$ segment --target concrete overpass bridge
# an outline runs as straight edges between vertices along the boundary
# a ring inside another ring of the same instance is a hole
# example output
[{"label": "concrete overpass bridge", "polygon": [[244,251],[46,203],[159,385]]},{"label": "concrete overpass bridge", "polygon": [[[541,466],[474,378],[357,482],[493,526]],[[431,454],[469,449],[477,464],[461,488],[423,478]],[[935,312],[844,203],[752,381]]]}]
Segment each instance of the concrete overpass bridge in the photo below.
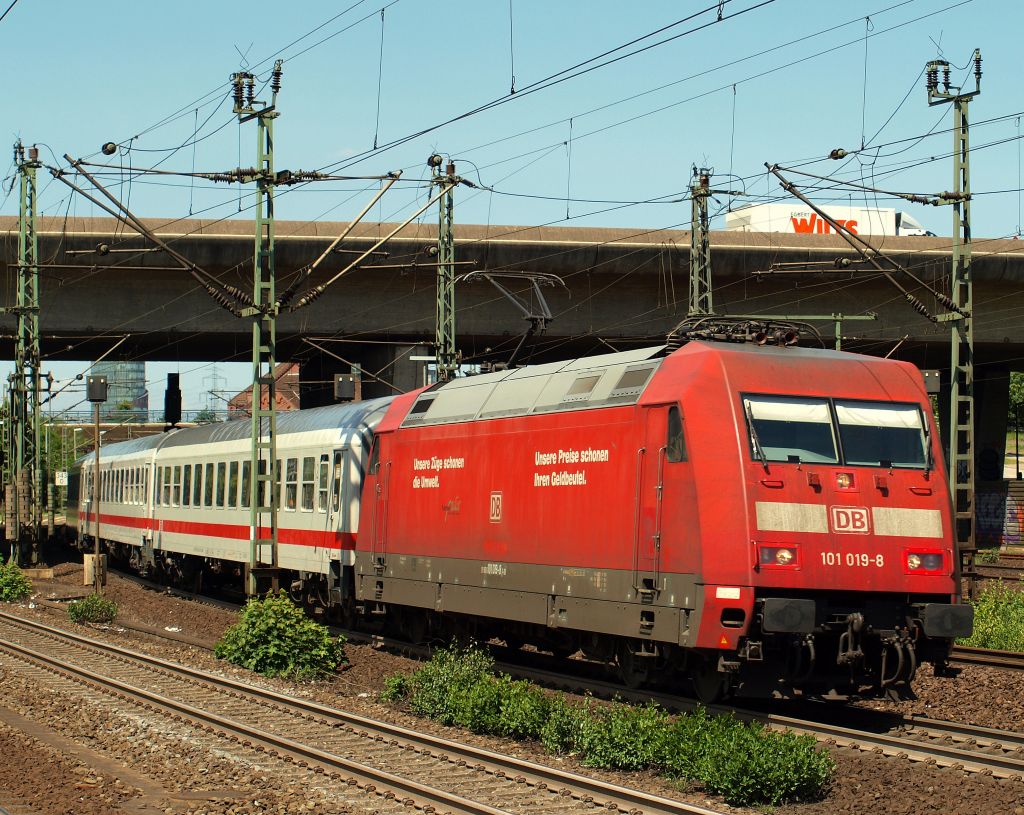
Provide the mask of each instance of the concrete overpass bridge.
[{"label": "concrete overpass bridge", "polygon": [[[250,360],[251,325],[220,308],[175,261],[111,219],[43,218],[39,223],[43,352],[50,359],[90,360],[107,350],[117,338],[131,334],[117,354],[152,360]],[[537,362],[657,342],[686,315],[690,232],[665,230],[457,225],[455,254],[468,270],[545,272],[559,276],[565,285],[542,289],[554,318],[545,334],[523,350]],[[329,399],[329,374],[349,368],[331,354],[360,364],[402,389],[416,386],[423,364],[408,361],[409,355],[429,354],[434,333],[435,269],[430,249],[436,242],[436,227],[431,223],[406,227],[384,247],[388,252],[349,272],[308,308],[280,316],[277,359],[301,361],[306,405]],[[816,273],[757,275],[777,264],[826,262],[857,257],[837,236],[715,232],[711,236],[716,311],[727,314],[848,315],[877,314],[877,321],[843,322],[844,349],[908,359],[923,367],[948,369],[949,325],[931,323],[912,310],[890,283],[862,265]],[[979,405],[979,448],[1003,451],[1008,371],[1024,366],[1024,241],[975,239],[974,248],[976,358]],[[222,280],[250,292],[254,229],[250,220],[149,222],[151,228],[181,253]],[[521,313],[486,280],[459,283],[456,293],[458,345],[467,361],[507,360],[528,326]],[[343,229],[344,223],[277,222],[278,291]],[[949,291],[950,239],[886,237],[877,245],[939,290]],[[320,268],[311,283],[324,281],[389,230],[389,224],[363,223]],[[16,290],[17,220],[0,218],[7,272],[4,302],[13,303]],[[0,318],[0,353],[11,358],[13,317]],[[934,315],[944,310],[932,297],[917,292]],[[818,323],[830,345],[834,324]],[[391,392],[387,385],[368,385],[367,392]]]}]

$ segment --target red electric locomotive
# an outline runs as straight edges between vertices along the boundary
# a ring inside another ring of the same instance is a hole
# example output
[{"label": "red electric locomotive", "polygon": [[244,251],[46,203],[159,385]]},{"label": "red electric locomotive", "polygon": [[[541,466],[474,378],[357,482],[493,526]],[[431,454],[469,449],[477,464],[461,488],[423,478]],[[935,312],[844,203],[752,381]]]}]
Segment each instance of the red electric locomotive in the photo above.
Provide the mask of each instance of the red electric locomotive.
[{"label": "red electric locomotive", "polygon": [[688,672],[705,700],[733,692],[786,695],[798,690],[828,695],[907,690],[921,661],[943,666],[954,638],[971,633],[972,608],[961,603],[951,507],[939,441],[921,376],[911,364],[839,352],[747,343],[695,341],[670,354],[655,348],[509,370],[456,380],[395,398],[377,428],[364,485],[354,565],[354,594],[366,609],[393,615],[411,636],[423,637],[435,626],[488,637],[616,662],[626,682],[640,683],[660,673]]}]

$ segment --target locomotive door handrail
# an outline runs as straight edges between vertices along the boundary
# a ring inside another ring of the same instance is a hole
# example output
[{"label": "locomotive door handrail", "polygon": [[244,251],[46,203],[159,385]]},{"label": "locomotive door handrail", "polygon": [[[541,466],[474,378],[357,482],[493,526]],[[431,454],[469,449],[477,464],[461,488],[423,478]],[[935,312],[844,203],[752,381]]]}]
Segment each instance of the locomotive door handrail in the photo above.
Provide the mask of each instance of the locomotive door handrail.
[{"label": "locomotive door handrail", "polygon": [[375,499],[373,533],[371,544],[371,557],[375,568],[381,570],[386,566],[386,559],[387,509],[389,492],[391,461],[382,463],[375,487]]},{"label": "locomotive door handrail", "polygon": [[661,446],[658,453],[656,499],[654,536],[654,584],[656,588],[660,583],[660,568],[662,532],[664,482],[664,474],[667,451],[667,446]]},{"label": "locomotive door handrail", "polygon": [[646,455],[646,447],[641,447],[637,449],[634,501],[633,556],[632,561],[632,584],[635,591],[639,594],[641,590],[640,567],[640,554],[642,542],[642,514],[643,500],[644,466]]}]

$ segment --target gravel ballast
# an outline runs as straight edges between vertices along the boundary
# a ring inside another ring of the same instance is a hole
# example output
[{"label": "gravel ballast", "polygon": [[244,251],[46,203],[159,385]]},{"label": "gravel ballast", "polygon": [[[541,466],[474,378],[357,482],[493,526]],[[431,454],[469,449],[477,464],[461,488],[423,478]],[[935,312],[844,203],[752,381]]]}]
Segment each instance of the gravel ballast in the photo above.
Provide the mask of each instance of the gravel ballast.
[{"label": "gravel ballast", "polygon": [[[133,811],[141,796],[154,800],[164,793],[173,812],[209,815],[253,813],[347,812],[345,803],[320,798],[312,810],[314,793],[292,773],[282,775],[249,766],[237,756],[224,755],[211,736],[187,739],[160,723],[158,714],[113,713],[98,704],[96,725],[84,723],[78,701],[65,695],[38,693],[12,670],[1,670],[2,706],[55,732],[72,744],[82,744],[150,779],[158,787],[146,793],[115,773],[93,773],[88,791],[64,787],[65,802],[52,797],[63,780],[88,763],[50,745],[53,762],[0,762],[0,804],[8,794],[15,801],[26,790],[51,791],[39,812],[116,813]],[[539,745],[481,736],[437,725],[375,700],[386,675],[413,671],[418,662],[368,645],[346,645],[351,665],[328,682],[302,684],[261,678],[216,659],[207,649],[160,639],[118,625],[145,627],[212,644],[238,616],[233,611],[152,591],[112,573],[105,594],[119,604],[118,619],[109,627],[76,626],[62,610],[40,601],[82,590],[82,566],[68,563],[56,567],[54,580],[35,580],[33,601],[0,608],[159,656],[366,715],[568,769],[580,769],[572,757],[553,757]],[[988,778],[845,749],[830,748],[838,766],[833,787],[824,801],[780,806],[772,811],[781,815],[860,815],[867,811],[913,815],[938,812],[948,815],[994,812],[1024,815],[1024,781]],[[1019,731],[1024,721],[1022,677],[1014,672],[966,665],[956,678],[935,678],[926,667],[915,682],[918,700],[865,703],[873,708]],[[684,790],[656,776],[585,770],[593,776],[718,809],[730,809],[697,790]],[[7,754],[29,754],[34,738],[0,721],[0,741]],[[85,793],[103,792],[103,809],[75,808]],[[200,801],[186,798],[205,791],[217,793]],[[61,766],[61,773],[49,774],[52,766]]]}]

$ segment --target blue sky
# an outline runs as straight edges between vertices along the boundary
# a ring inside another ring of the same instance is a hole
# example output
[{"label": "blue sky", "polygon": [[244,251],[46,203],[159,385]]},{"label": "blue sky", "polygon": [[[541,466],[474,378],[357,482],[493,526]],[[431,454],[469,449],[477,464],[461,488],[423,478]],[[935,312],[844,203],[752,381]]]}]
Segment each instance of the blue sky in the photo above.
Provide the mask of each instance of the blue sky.
[{"label": "blue sky", "polygon": [[[11,67],[5,118],[8,139],[41,144],[44,162],[61,165],[63,153],[113,164],[105,179],[144,218],[249,217],[246,191],[175,177],[133,177],[126,167],[214,171],[253,164],[255,127],[238,125],[231,113],[227,79],[246,66],[265,79],[276,56],[285,60],[276,131],[277,169],[328,169],[348,175],[375,175],[402,168],[405,180],[372,211],[371,219],[399,220],[424,200],[425,158],[435,150],[456,159],[459,173],[494,191],[459,189],[456,214],[458,222],[686,228],[690,203],[673,200],[687,189],[692,164],[714,167],[717,184],[747,190],[748,199],[720,197],[718,209],[780,195],[762,167],[766,161],[907,192],[936,192],[952,185],[950,109],[927,106],[922,69],[937,54],[963,68],[977,46],[984,56],[982,93],[972,105],[974,235],[981,237],[1019,233],[1022,90],[1018,80],[1019,38],[1024,12],[1015,0],[890,0],[813,3],[789,0],[728,0],[718,21],[714,2],[539,0],[398,0],[385,5],[382,42],[382,2],[180,2],[172,4],[19,0],[0,24],[0,41]],[[333,181],[290,190],[278,197],[277,216],[284,220],[344,220],[356,214],[371,193],[373,182]],[[54,183],[44,186],[39,203],[44,214],[94,215],[93,206]],[[597,61],[620,60],[532,92],[538,82],[667,25],[664,31]],[[187,408],[205,405],[211,366],[181,363]],[[939,235],[950,234],[950,210],[903,206]],[[372,150],[489,104],[494,106],[384,150]],[[221,365],[229,389],[245,386],[247,365]],[[863,193],[842,190],[819,194],[817,199],[864,205]],[[867,148],[842,166],[823,159],[833,147],[859,148]],[[109,160],[97,152],[107,140],[122,146]],[[151,364],[154,383],[177,364]],[[53,369],[59,378],[82,368],[64,362]],[[17,213],[16,195],[2,204],[3,214]],[[625,54],[676,37],[630,57]]]}]

